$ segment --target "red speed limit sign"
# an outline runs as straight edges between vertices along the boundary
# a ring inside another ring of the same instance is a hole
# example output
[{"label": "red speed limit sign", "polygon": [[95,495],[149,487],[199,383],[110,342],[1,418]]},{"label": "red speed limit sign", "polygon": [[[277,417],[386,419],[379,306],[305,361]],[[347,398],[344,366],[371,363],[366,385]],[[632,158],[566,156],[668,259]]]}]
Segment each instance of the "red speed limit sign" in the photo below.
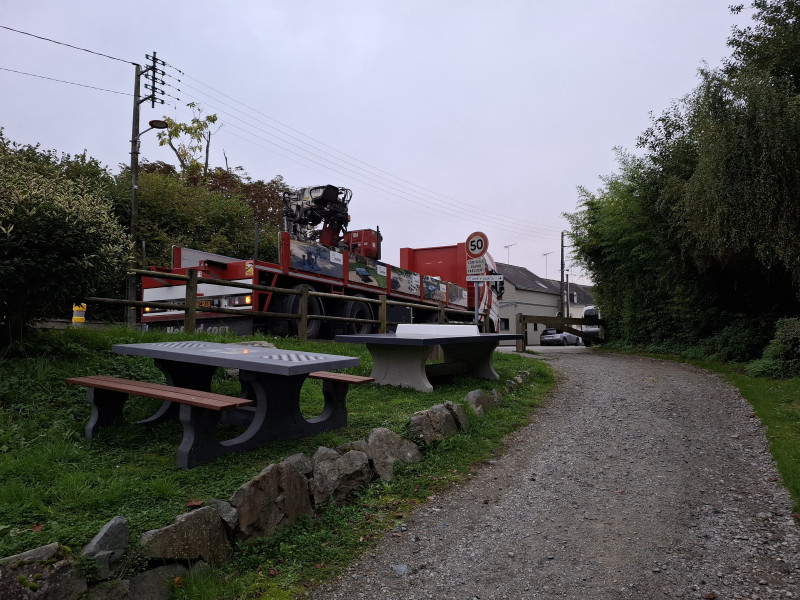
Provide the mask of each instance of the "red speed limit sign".
[{"label": "red speed limit sign", "polygon": [[486,252],[488,248],[488,238],[483,232],[475,232],[468,237],[466,243],[466,251],[467,257],[472,259],[482,257]]}]

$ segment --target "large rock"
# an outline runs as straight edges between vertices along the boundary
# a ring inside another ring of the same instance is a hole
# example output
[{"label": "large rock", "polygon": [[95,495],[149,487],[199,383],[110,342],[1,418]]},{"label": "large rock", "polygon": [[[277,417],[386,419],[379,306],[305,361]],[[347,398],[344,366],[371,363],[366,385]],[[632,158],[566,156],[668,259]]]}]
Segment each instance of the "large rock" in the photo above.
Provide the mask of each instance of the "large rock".
[{"label": "large rock", "polygon": [[461,405],[450,401],[447,401],[444,406],[452,415],[459,430],[464,430],[468,424],[468,418],[465,410]]},{"label": "large rock", "polygon": [[312,514],[307,477],[293,468],[298,464],[294,459],[287,468],[274,464],[268,466],[255,478],[241,487],[230,499],[230,503],[238,510],[238,524],[235,538],[242,540],[268,536],[278,527],[292,523],[302,514]]},{"label": "large rock", "polygon": [[145,532],[141,539],[141,548],[144,556],[153,559],[181,560],[192,561],[200,559],[212,564],[223,564],[232,558],[232,548],[223,523],[215,508],[211,506],[205,506],[191,512],[178,516],[173,524],[163,528]]},{"label": "large rock", "polygon": [[366,452],[378,477],[384,480],[391,480],[394,476],[394,465],[397,460],[407,463],[420,461],[420,452],[415,444],[403,438],[396,433],[386,428],[376,428],[371,431],[366,446]]},{"label": "large rock", "polygon": [[75,600],[87,591],[87,581],[77,571],[75,562],[58,543],[53,543],[20,554],[0,559],[0,597],[4,600]]},{"label": "large rock", "polygon": [[342,503],[351,492],[370,483],[372,479],[372,472],[367,454],[361,451],[351,450],[341,454],[329,448],[320,447],[312,458],[314,473],[311,483],[311,491],[315,505],[319,505],[330,499],[336,504]]},{"label": "large rock", "polygon": [[412,435],[425,445],[430,445],[435,442],[442,440],[458,431],[458,427],[452,413],[446,408],[444,404],[438,404],[425,411],[420,411],[412,415],[410,422],[410,430]]},{"label": "large rock", "polygon": [[476,414],[483,414],[485,410],[498,405],[502,398],[497,390],[493,390],[488,393],[482,390],[473,390],[472,392],[468,393],[465,399],[468,404],[472,407]]},{"label": "large rock", "polygon": [[127,549],[129,536],[128,520],[121,516],[117,516],[107,523],[89,543],[82,549],[82,555],[93,560],[96,567],[93,579],[100,580],[109,579],[114,573],[116,567]]}]

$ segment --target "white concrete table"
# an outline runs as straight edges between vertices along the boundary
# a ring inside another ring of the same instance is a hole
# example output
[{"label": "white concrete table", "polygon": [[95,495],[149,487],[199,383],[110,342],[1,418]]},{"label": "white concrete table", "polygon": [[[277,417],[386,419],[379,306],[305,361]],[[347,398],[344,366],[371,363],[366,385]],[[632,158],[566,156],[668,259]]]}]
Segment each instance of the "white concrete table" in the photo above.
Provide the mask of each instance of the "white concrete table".
[{"label": "white concrete table", "polygon": [[[428,376],[444,374],[459,374],[493,381],[499,378],[492,364],[493,353],[500,341],[521,339],[521,334],[501,334],[479,333],[477,325],[417,324],[399,324],[394,334],[337,335],[333,341],[339,342],[365,344],[373,359],[372,376],[378,384],[408,387],[425,392],[434,391]],[[443,363],[425,364],[433,346],[440,346],[443,354]]]}]

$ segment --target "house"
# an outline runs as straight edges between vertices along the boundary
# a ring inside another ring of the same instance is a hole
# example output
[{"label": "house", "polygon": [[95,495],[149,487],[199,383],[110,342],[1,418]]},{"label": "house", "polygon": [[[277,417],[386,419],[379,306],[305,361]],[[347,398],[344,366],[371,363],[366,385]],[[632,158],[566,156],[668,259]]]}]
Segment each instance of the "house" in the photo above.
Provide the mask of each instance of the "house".
[{"label": "house", "polygon": [[[500,332],[516,333],[516,315],[520,313],[526,315],[557,316],[560,310],[560,281],[541,278],[523,267],[496,262],[497,271],[504,276],[504,294],[500,302]],[[594,301],[590,286],[569,283],[568,313],[564,316],[581,317],[584,306],[593,305]],[[544,326],[538,323],[527,325],[527,345],[539,344],[539,336]]]}]

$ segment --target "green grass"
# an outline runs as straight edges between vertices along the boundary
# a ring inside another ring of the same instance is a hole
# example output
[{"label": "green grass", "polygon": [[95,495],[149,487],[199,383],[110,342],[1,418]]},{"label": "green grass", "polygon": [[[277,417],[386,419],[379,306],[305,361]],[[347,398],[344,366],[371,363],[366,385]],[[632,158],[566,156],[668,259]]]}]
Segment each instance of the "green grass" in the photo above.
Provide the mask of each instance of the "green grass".
[{"label": "green grass", "polygon": [[[530,371],[529,379],[482,419],[471,418],[467,429],[423,453],[422,462],[399,469],[395,481],[372,485],[346,507],[330,507],[320,517],[303,521],[265,540],[237,548],[234,561],[220,569],[199,570],[175,584],[174,598],[291,598],[311,584],[335,575],[387,530],[395,526],[409,509],[469,475],[471,467],[501,451],[504,436],[527,422],[533,409],[555,383],[551,371],[543,362],[512,354],[497,354],[494,362],[502,380],[490,382],[464,378],[450,379],[433,394],[373,385],[353,386],[348,395],[348,426],[309,438],[273,443],[259,450],[226,457],[184,472],[176,467],[176,451],[183,431],[177,422],[142,428],[129,423],[102,431],[91,441],[82,436],[89,414],[84,388],[65,384],[64,377],[103,374],[160,382],[165,381],[150,359],[111,354],[111,344],[182,339],[164,334],[116,328],[102,331],[72,330],[40,334],[24,347],[29,357],[0,358],[0,556],[6,556],[56,541],[79,551],[109,519],[121,514],[129,520],[134,543],[144,531],[168,525],[192,500],[225,499],[269,464],[301,451],[311,456],[319,446],[335,447],[349,441],[365,438],[374,427],[388,427],[404,436],[412,413],[449,400],[460,402],[467,393],[476,388],[504,390],[504,382],[523,370]],[[366,375],[371,371],[371,358],[363,346],[325,342],[300,343],[292,339],[272,340],[278,347],[359,356],[362,364],[349,372]],[[303,413],[312,416],[322,409],[321,381],[308,380],[302,394]],[[158,405],[157,401],[133,398],[126,404],[126,420],[132,421],[149,416]],[[220,370],[213,381],[214,392],[238,394],[238,382]],[[191,339],[234,341],[238,338],[196,335]],[[140,566],[132,552],[128,568],[131,572]]]}]

